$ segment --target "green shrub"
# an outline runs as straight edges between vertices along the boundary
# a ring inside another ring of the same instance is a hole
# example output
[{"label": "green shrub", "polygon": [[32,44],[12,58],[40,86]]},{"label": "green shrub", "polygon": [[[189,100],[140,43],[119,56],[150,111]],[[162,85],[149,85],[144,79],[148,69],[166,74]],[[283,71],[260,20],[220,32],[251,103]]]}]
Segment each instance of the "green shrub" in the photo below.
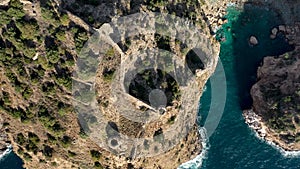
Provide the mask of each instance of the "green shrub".
[{"label": "green shrub", "polygon": [[174,123],[176,119],[176,115],[172,116],[168,119],[168,124],[174,124]]},{"label": "green shrub", "polygon": [[76,33],[75,36],[75,44],[77,53],[79,53],[83,47],[85,43],[88,39],[88,36],[86,32],[78,32],[80,33]]},{"label": "green shrub", "polygon": [[16,25],[19,30],[20,30],[21,34],[21,39],[24,40],[36,40],[39,35],[39,27],[36,21],[24,22],[26,21],[18,21],[20,22],[16,22]]},{"label": "green shrub", "polygon": [[29,87],[27,87],[22,94],[25,99],[28,100],[31,96],[33,94],[33,90]]},{"label": "green shrub", "polygon": [[41,142],[40,141],[39,137],[35,134],[31,132],[30,133],[29,131],[28,136],[29,141],[33,141],[32,142],[37,144],[37,143]]},{"label": "green shrub", "polygon": [[13,109],[11,113],[12,117],[17,118],[15,119],[19,119],[22,115],[22,111],[18,109]]},{"label": "green shrub", "polygon": [[60,41],[65,42],[66,40],[66,33],[61,30],[60,31],[56,33],[55,37]]},{"label": "green shrub", "polygon": [[24,155],[24,149],[20,147],[19,148],[17,151],[18,154],[20,155]]},{"label": "green shrub", "polygon": [[70,146],[72,141],[70,137],[68,136],[63,136],[62,140],[61,141],[61,142],[63,146],[64,148],[65,146],[65,148]]},{"label": "green shrub", "polygon": [[63,26],[68,26],[70,21],[70,20],[67,14],[63,14],[62,16],[61,14],[60,20]]},{"label": "green shrub", "polygon": [[69,157],[73,157],[77,155],[77,154],[71,151],[68,151],[68,155]]},{"label": "green shrub", "polygon": [[92,157],[94,160],[97,160],[101,157],[101,153],[99,151],[95,150],[90,150],[90,153]]},{"label": "green shrub", "polygon": [[10,70],[12,69],[7,69],[5,73],[6,77],[7,76],[11,83],[15,84],[17,80],[17,77],[15,73]]},{"label": "green shrub", "polygon": [[48,23],[54,26],[54,27],[58,27],[60,25],[60,21],[58,20],[56,20],[57,15],[56,17],[55,13],[56,14],[53,9],[47,9],[43,7],[41,7],[41,14],[44,20],[48,22],[46,23]]},{"label": "green shrub", "polygon": [[43,151],[42,151],[44,155],[44,156],[48,157],[52,157],[53,149],[53,148],[47,145],[44,145]]},{"label": "green shrub", "polygon": [[101,164],[101,162],[100,164],[97,160],[94,164],[95,168],[98,169],[103,169],[103,166]]},{"label": "green shrub", "polygon": [[54,50],[47,50],[46,57],[49,61],[50,62],[54,64],[58,62],[60,58],[59,53],[58,51]]},{"label": "green shrub", "polygon": [[26,161],[31,161],[32,157],[27,153],[24,153],[23,156]]},{"label": "green shrub", "polygon": [[57,163],[55,162],[51,162],[52,167],[53,166],[57,166]]},{"label": "green shrub", "polygon": [[50,131],[57,135],[63,134],[62,133],[64,130],[62,126],[60,124],[55,118],[50,115],[48,111],[45,107],[41,106],[39,111],[38,113],[39,121]]},{"label": "green shrub", "polygon": [[3,125],[3,127],[8,127],[9,125],[9,123],[8,122],[4,122]]},{"label": "green shrub", "polygon": [[48,142],[54,144],[56,144],[57,140],[55,137],[48,133],[47,134]]},{"label": "green shrub", "polygon": [[80,129],[80,130],[79,134],[81,138],[85,139],[89,136],[82,130],[84,129]]},{"label": "green shrub", "polygon": [[72,80],[70,76],[67,76],[63,77],[58,77],[56,80],[57,83],[65,87],[69,90],[73,89],[72,88]]},{"label": "green shrub", "polygon": [[104,78],[103,79],[108,82],[109,82],[113,79],[115,71],[115,69],[104,69],[103,73],[102,73]]},{"label": "green shrub", "polygon": [[22,133],[18,133],[17,136],[16,140],[15,140],[17,144],[21,145],[25,145],[24,144],[26,141],[26,139]]},{"label": "green shrub", "polygon": [[14,17],[17,21],[17,19],[21,19],[24,15],[25,17],[25,13],[23,9],[23,4],[18,0],[11,0],[9,4],[10,7],[7,12],[10,17]]},{"label": "green shrub", "polygon": [[34,154],[37,154],[38,150],[39,152],[39,147],[38,149],[37,144],[29,140],[28,144],[25,146],[26,150],[29,151],[34,152]]},{"label": "green shrub", "polygon": [[10,17],[6,11],[4,11],[0,10],[0,17],[1,15],[0,20],[0,26],[4,26],[10,23],[11,19],[11,15]]},{"label": "green shrub", "polygon": [[6,105],[10,105],[11,101],[10,100],[10,96],[8,92],[3,91],[2,93],[3,95],[3,100]]}]

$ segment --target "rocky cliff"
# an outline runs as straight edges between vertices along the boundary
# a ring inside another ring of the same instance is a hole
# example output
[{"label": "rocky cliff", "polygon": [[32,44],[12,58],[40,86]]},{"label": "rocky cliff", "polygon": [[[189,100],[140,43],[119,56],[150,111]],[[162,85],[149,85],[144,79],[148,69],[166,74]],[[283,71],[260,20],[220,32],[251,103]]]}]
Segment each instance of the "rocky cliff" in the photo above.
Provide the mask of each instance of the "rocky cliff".
[{"label": "rocky cliff", "polygon": [[249,110],[244,111],[244,115],[248,124],[257,131],[259,135],[267,140],[276,144],[288,151],[300,150],[300,133],[299,129],[300,123],[299,124],[300,98],[300,79],[299,72],[300,68],[299,41],[300,34],[298,21],[291,25],[282,25],[277,28],[273,28],[271,32],[271,38],[279,33],[283,33],[289,40],[290,44],[295,46],[295,50],[279,56],[269,56],[264,58],[262,65],[258,68],[257,75],[257,83],[251,88],[251,94],[253,101],[253,111]]}]

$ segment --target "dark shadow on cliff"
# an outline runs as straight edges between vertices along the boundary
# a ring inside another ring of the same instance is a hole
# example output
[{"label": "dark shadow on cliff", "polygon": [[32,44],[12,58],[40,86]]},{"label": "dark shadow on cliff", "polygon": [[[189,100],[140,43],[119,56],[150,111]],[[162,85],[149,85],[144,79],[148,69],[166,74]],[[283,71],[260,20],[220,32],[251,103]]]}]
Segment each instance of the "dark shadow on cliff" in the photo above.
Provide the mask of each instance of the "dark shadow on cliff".
[{"label": "dark shadow on cliff", "polygon": [[[232,64],[234,73],[236,78],[238,82],[238,88],[240,100],[240,104],[242,109],[246,109],[251,108],[252,104],[252,99],[250,94],[250,90],[256,81],[256,77],[257,69],[262,62],[265,56],[274,56],[283,54],[294,49],[294,47],[289,45],[283,33],[280,31],[274,39],[270,38],[272,28],[276,27],[284,23],[280,15],[273,10],[274,9],[268,8],[263,4],[255,4],[245,3],[243,12],[231,23],[223,27],[223,36],[232,36],[232,42],[230,47],[232,51],[231,54],[233,63]],[[250,44],[249,40],[252,35],[257,39],[258,43],[257,45]],[[221,52],[230,49],[224,49],[224,47],[229,47],[225,45],[221,45]]]},{"label": "dark shadow on cliff", "polygon": [[[91,26],[95,28],[99,28],[103,23],[107,23],[111,22],[112,18],[117,15],[121,17],[123,16],[127,16],[131,14],[139,13],[142,11],[146,10],[159,13],[161,12],[170,14],[175,15],[179,17],[186,18],[195,21],[196,19],[195,9],[200,9],[200,5],[201,5],[199,1],[194,1],[191,3],[182,2],[172,3],[167,1],[155,0],[131,0],[127,1],[115,0],[76,0],[72,1],[66,0],[62,0],[60,8],[63,10],[67,10],[74,14],[82,19]],[[203,12],[200,12],[203,17],[205,22],[210,26],[208,19],[204,16]],[[47,0],[42,0],[42,2],[47,3]],[[161,9],[162,6],[164,6],[164,10]],[[212,31],[211,27],[208,28]]]}]

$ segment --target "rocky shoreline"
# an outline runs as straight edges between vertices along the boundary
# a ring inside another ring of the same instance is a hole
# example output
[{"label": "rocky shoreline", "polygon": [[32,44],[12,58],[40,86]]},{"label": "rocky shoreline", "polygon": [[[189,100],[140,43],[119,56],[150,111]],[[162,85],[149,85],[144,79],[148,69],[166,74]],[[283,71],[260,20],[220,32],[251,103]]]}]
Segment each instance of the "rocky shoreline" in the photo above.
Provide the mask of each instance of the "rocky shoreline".
[{"label": "rocky shoreline", "polygon": [[300,155],[300,150],[294,150],[293,146],[285,144],[276,137],[276,133],[269,128],[267,126],[262,119],[262,117],[258,115],[251,109],[247,110],[244,110],[243,112],[243,116],[245,120],[245,122],[249,127],[251,129],[254,131],[256,136],[260,139],[271,145],[278,149],[283,154],[288,156],[291,155]]},{"label": "rocky shoreline", "polygon": [[245,1],[246,0],[225,0],[221,1],[216,1],[212,2],[208,1],[204,4],[203,4],[201,8],[203,13],[204,19],[206,20],[206,24],[207,24],[210,30],[211,35],[215,35],[218,30],[223,24],[227,23],[227,18],[226,20],[225,16],[227,12],[227,7],[232,6],[234,6],[240,9]]},{"label": "rocky shoreline", "polygon": [[11,153],[12,149],[12,146],[11,145],[7,145],[5,148],[0,150],[0,160],[10,153]]},{"label": "rocky shoreline", "polygon": [[4,133],[6,132],[0,129],[0,160],[12,151],[12,146],[9,142],[9,139],[6,133]]},{"label": "rocky shoreline", "polygon": [[266,137],[267,133],[267,128],[262,121],[262,118],[256,114],[255,113],[254,111],[250,109],[251,110],[247,110],[243,111],[243,116],[245,120],[245,123],[249,125],[248,126],[256,132],[259,137],[264,139]]}]

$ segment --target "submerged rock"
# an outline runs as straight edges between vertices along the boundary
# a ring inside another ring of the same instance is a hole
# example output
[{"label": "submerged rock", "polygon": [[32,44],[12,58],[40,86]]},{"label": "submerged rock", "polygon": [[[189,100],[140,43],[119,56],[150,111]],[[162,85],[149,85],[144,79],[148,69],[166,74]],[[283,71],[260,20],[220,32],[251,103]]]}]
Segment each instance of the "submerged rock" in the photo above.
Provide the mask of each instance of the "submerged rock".
[{"label": "submerged rock", "polygon": [[270,38],[273,39],[275,39],[277,35],[278,31],[278,29],[276,27],[272,29],[271,32]]},{"label": "submerged rock", "polygon": [[255,36],[251,36],[249,40],[249,44],[252,46],[254,46],[258,44],[258,41],[256,37]]},{"label": "submerged rock", "polygon": [[271,32],[272,32],[273,35],[277,35],[278,31],[279,30],[275,27],[276,28],[273,28]]},{"label": "submerged rock", "polygon": [[278,29],[279,27],[279,31],[286,32],[286,27],[283,25],[279,25]]}]

